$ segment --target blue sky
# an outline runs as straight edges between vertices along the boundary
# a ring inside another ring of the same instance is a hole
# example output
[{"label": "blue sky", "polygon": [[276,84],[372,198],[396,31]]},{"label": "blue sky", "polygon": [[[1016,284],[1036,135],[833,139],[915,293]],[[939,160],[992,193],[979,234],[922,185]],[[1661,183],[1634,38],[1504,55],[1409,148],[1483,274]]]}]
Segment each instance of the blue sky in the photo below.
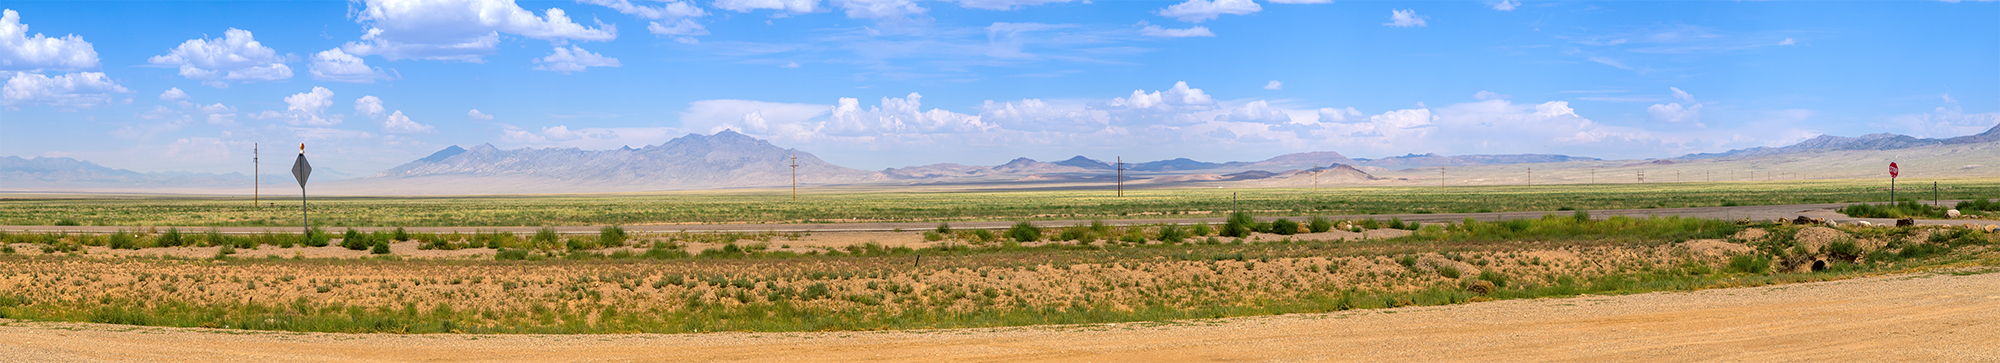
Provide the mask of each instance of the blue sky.
[{"label": "blue sky", "polygon": [[2000,120],[2000,2],[1812,2],[1268,1],[900,0],[589,0],[557,2],[371,0],[360,2],[8,2],[0,31],[0,155],[67,156],[140,171],[246,172],[253,142],[281,161],[302,141],[318,166],[358,177],[392,167],[453,144],[601,149],[657,144],[681,135],[730,129],[815,153],[836,164],[865,169],[949,162],[992,166],[1016,157],[1148,160],[1182,157],[1208,161],[1257,160],[1290,152],[1335,151],[1350,155],[1554,153],[1611,158],[1647,158],[1791,143],[1821,134],[1849,136],[1880,132],[1945,137],[1981,132]]}]

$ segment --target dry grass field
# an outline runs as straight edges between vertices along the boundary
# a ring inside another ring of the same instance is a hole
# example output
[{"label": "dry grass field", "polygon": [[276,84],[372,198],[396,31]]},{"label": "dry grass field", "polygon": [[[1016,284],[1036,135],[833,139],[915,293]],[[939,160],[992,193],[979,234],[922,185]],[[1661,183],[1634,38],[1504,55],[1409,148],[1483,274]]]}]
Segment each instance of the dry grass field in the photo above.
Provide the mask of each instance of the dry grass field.
[{"label": "dry grass field", "polygon": [[[1981,229],[1945,227],[1824,227],[1675,218],[1550,218],[1404,227],[1368,240],[1350,232],[1284,235],[1253,232],[1242,239],[1199,233],[1180,240],[1155,240],[1168,226],[1109,227],[1093,237],[1063,237],[1091,233],[1091,225],[1049,232],[1046,238],[984,242],[948,239],[892,245],[864,243],[837,248],[790,246],[784,237],[750,235],[637,237],[626,247],[588,246],[578,240],[538,245],[531,236],[498,249],[442,243],[445,249],[411,249],[413,242],[369,252],[341,248],[342,238],[321,247],[252,246],[224,255],[221,247],[161,247],[114,250],[14,243],[0,261],[0,314],[7,318],[162,326],[325,332],[468,333],[674,333],[728,331],[801,331],[954,328],[1176,320],[1457,304],[1485,300],[1689,290],[1827,280],[1944,266],[1995,265],[1994,235]],[[173,256],[192,248],[213,248],[212,258]],[[98,237],[77,235],[54,240],[58,246]],[[1360,228],[1363,222],[1341,221],[1336,228]]]}]

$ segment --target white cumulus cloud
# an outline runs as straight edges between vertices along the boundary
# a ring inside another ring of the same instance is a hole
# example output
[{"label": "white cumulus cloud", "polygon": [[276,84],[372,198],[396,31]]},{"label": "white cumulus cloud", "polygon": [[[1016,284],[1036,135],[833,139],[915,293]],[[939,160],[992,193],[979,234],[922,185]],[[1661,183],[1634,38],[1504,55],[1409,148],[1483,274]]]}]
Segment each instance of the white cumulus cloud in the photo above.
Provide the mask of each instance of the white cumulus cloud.
[{"label": "white cumulus cloud", "polygon": [[293,125],[325,126],[338,125],[344,120],[337,115],[326,115],[325,110],[332,106],[334,93],[323,87],[315,87],[309,91],[285,97],[284,101],[287,105],[287,110],[282,112],[269,110],[250,115],[254,118],[269,120],[281,120]]},{"label": "white cumulus cloud", "polygon": [[1141,35],[1157,37],[1213,37],[1216,35],[1207,28],[1202,26],[1196,26],[1184,29],[1165,28],[1157,25],[1146,25],[1140,31]]},{"label": "white cumulus cloud", "polygon": [[1397,10],[1392,9],[1391,22],[1382,24],[1386,26],[1399,27],[1422,27],[1427,26],[1427,16],[1416,15],[1413,9]]},{"label": "white cumulus cloud", "polygon": [[854,19],[897,20],[911,16],[925,13],[929,10],[918,5],[916,0],[829,0],[833,5],[841,7],[848,17]]},{"label": "white cumulus cloud", "polygon": [[371,95],[356,99],[354,106],[356,114],[361,116],[370,117],[380,117],[386,110],[381,99]]},{"label": "white cumulus cloud", "polygon": [[309,71],[313,78],[317,80],[356,83],[372,83],[378,80],[385,80],[390,79],[387,73],[378,68],[368,66],[362,58],[349,54],[338,48],[334,48],[316,53],[312,56]]},{"label": "white cumulus cloud", "polygon": [[28,37],[28,25],[21,23],[20,14],[13,10],[7,9],[0,12],[0,71],[36,71],[45,69],[68,70],[96,69],[101,65],[92,44],[73,34],[58,38],[37,33]]},{"label": "white cumulus cloud", "polygon": [[1186,22],[1197,23],[1217,18],[1222,14],[1239,15],[1244,15],[1258,12],[1262,10],[1260,5],[1251,0],[1189,0],[1157,11],[1156,14]]},{"label": "white cumulus cloud", "polygon": [[1690,106],[1684,106],[1678,103],[1670,103],[1668,104],[1655,104],[1648,107],[1647,111],[1653,121],[1680,124],[1691,124],[1699,126],[1700,112],[1703,107],[1701,104],[1693,104]]},{"label": "white cumulus cloud", "polygon": [[589,52],[577,46],[566,47],[555,47],[551,55],[536,59],[537,66],[533,68],[537,70],[553,71],[565,74],[585,71],[587,67],[621,67],[619,60],[596,53]]},{"label": "white cumulus cloud", "polygon": [[112,93],[130,93],[128,89],[117,84],[100,72],[82,72],[65,74],[52,77],[39,74],[23,72],[13,72],[3,87],[0,87],[0,105],[14,106],[25,105],[45,105],[66,108],[88,108],[112,103]]},{"label": "white cumulus cloud", "polygon": [[205,85],[220,88],[228,88],[228,81],[274,81],[290,79],[293,75],[292,69],[285,64],[286,58],[255,40],[250,31],[232,28],[226,30],[223,38],[191,39],[170,50],[167,54],[150,57],[148,63],[159,65],[178,66],[180,75],[188,79],[200,81]]},{"label": "white cumulus cloud", "polygon": [[160,100],[167,101],[185,101],[190,99],[190,96],[182,90],[176,87],[174,87],[162,93],[159,97]]},{"label": "white cumulus cloud", "polygon": [[1281,90],[1283,87],[1283,83],[1279,81],[1275,80],[1270,80],[1262,89],[1269,90]]},{"label": "white cumulus cloud", "polygon": [[383,122],[383,128],[385,132],[396,133],[427,133],[435,131],[435,127],[414,122],[398,110],[386,117]]},{"label": "white cumulus cloud", "polygon": [[976,132],[992,128],[977,116],[961,114],[935,108],[925,111],[921,109],[921,95],[912,93],[903,98],[883,97],[879,106],[862,109],[855,98],[841,98],[832,110],[829,120],[819,128],[821,132],[834,135],[856,135],[876,133],[928,133],[951,132]]},{"label": "white cumulus cloud", "polygon": [[494,119],[493,116],[482,112],[476,109],[473,109],[467,112],[467,117],[473,120],[484,121],[489,121]]},{"label": "white cumulus cloud", "polygon": [[363,8],[355,14],[355,20],[368,28],[360,40],[342,45],[344,52],[357,56],[380,55],[391,60],[406,59],[446,60],[482,62],[483,56],[496,51],[502,33],[561,43],[567,41],[609,41],[616,37],[615,26],[601,24],[595,28],[575,23],[561,8],[549,8],[539,16],[510,0],[446,0],[424,1],[392,0],[366,0]]},{"label": "white cumulus cloud", "polygon": [[740,12],[748,12],[756,10],[780,10],[792,14],[812,13],[820,10],[819,0],[718,0],[712,3],[715,8]]},{"label": "white cumulus cloud", "polygon": [[582,3],[604,6],[611,8],[621,13],[631,15],[650,20],[647,29],[654,35],[674,36],[684,43],[696,42],[691,36],[710,34],[705,27],[691,19],[708,15],[707,11],[702,9],[691,1],[667,1],[659,6],[647,6],[634,4],[628,0],[578,0]]},{"label": "white cumulus cloud", "polygon": [[1071,0],[946,0],[957,3],[962,7],[966,8],[990,10],[1008,10],[1052,3],[1066,3]]},{"label": "white cumulus cloud", "polygon": [[1335,2],[1332,0],[1269,0],[1270,3],[1279,4],[1329,4]]},{"label": "white cumulus cloud", "polygon": [[1522,4],[1516,0],[1503,0],[1494,4],[1493,4],[1492,8],[1500,11],[1512,11]]}]

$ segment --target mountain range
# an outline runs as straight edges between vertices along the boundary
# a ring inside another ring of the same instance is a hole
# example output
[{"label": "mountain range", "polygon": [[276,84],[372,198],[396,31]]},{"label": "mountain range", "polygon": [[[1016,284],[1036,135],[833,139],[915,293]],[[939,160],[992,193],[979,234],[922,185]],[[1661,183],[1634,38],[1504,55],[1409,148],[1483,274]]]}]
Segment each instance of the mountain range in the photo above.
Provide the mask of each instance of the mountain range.
[{"label": "mountain range", "polygon": [[[946,163],[868,171],[843,167],[823,161],[810,152],[778,147],[767,141],[727,130],[710,135],[691,134],[639,149],[585,150],[574,148],[543,148],[501,149],[489,144],[446,147],[428,156],[365,177],[321,182],[314,188],[338,194],[465,194],[615,192],[789,186],[795,169],[798,184],[852,184],[873,185],[1097,182],[1116,173],[1121,164],[1079,156],[1050,163],[1022,157],[994,167]],[[1160,186],[1177,185],[1301,186],[1313,183],[1359,183],[1406,179],[1378,177],[1383,173],[1410,174],[1416,168],[1602,161],[1596,158],[1540,154],[1441,156],[1433,153],[1369,159],[1352,159],[1332,150],[1281,155],[1260,161],[1206,162],[1183,158],[1122,164],[1129,183]],[[173,172],[142,173],[105,167],[73,158],[28,157],[0,157],[0,190],[91,191],[178,190],[223,188],[233,193],[251,179],[247,175]],[[1874,134],[1857,137],[1821,136],[1788,146],[1739,149],[1720,153],[1690,154],[1669,160],[1685,161],[1755,158],[1826,151],[1893,150],[1939,145],[2000,143],[2000,125],[1984,133],[1943,139],[1917,138],[1905,135]],[[265,184],[279,183],[290,182],[288,176],[266,175]]]},{"label": "mountain range", "polygon": [[1896,150],[1927,146],[1990,143],[2000,141],[2000,124],[1982,133],[1942,139],[1926,138],[1918,138],[1906,135],[1883,133],[1870,134],[1857,137],[1845,137],[1822,135],[1791,145],[1777,148],[1762,147],[1739,149],[1718,153],[1700,153],[1684,155],[1675,159],[1703,159],[1765,156],[1800,152],[1846,150]]}]

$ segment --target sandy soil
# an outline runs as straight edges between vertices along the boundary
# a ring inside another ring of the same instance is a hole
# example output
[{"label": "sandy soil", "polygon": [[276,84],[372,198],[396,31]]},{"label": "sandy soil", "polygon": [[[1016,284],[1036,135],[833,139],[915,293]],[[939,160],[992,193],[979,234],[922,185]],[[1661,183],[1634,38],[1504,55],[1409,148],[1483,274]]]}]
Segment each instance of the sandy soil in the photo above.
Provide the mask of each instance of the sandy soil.
[{"label": "sandy soil", "polygon": [[330,362],[411,361],[467,362],[498,361],[1368,361],[2000,361],[2000,288],[2000,272],[1964,276],[1926,273],[1821,283],[1622,296],[1500,301],[1449,306],[1175,322],[922,331],[554,336],[314,334],[138,327],[75,323],[10,322],[0,327],[0,361],[79,362],[83,361]]}]

